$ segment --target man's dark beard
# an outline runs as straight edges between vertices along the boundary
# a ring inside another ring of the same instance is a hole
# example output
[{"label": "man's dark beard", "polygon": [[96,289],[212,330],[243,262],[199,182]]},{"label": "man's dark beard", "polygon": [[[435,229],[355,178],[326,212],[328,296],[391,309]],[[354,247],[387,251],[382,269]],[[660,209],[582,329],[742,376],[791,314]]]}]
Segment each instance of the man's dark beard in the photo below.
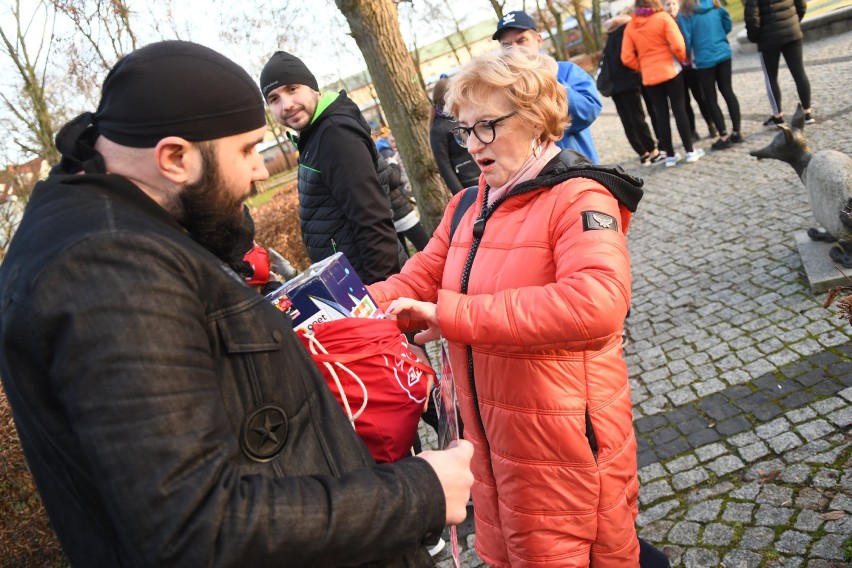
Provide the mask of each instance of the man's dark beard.
[{"label": "man's dark beard", "polygon": [[201,178],[198,182],[186,185],[180,195],[184,215],[183,224],[193,239],[232,267],[238,267],[242,265],[244,255],[253,247],[254,225],[246,207],[238,208],[238,200],[229,192],[222,179],[212,144],[208,143],[199,143],[203,169]]}]

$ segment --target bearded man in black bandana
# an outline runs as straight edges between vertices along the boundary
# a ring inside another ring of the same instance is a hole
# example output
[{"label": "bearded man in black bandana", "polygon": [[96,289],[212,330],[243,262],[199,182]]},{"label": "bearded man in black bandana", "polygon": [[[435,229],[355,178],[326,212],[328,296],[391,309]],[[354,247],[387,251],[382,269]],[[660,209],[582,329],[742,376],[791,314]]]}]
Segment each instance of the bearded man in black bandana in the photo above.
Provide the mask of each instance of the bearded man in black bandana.
[{"label": "bearded man in black bandana", "polygon": [[60,131],[56,141],[63,160],[36,187],[0,271],[0,372],[29,466],[55,530],[72,566],[433,566],[424,546],[448,525],[464,521],[471,480],[469,443],[379,466],[375,464],[285,318],[234,271],[251,245],[252,230],[243,204],[255,183],[269,176],[256,149],[266,130],[263,101],[248,73],[222,55],[195,43],[173,41],[151,44],[124,57],[107,75],[97,112],[80,115]]}]

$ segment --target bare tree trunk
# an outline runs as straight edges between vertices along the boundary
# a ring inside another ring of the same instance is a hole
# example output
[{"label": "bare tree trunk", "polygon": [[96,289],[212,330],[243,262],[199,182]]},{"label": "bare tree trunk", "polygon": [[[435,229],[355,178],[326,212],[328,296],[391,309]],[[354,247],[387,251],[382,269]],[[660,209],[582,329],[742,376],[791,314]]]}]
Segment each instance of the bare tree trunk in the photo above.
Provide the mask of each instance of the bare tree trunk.
[{"label": "bare tree trunk", "polygon": [[[554,51],[555,59],[562,61],[566,61],[568,57],[565,38],[565,34],[563,28],[563,8],[551,0],[545,0],[545,4],[548,11],[551,15],[554,21],[554,32],[550,33],[551,41],[551,45]],[[539,0],[536,0],[537,8],[540,15],[543,13],[539,5]],[[542,16],[540,18],[544,23],[544,17]],[[545,23],[546,29],[550,27]]]},{"label": "bare tree trunk", "polygon": [[592,0],[592,28],[595,47],[594,48],[596,52],[603,50],[602,26],[601,15],[600,0]]},{"label": "bare tree trunk", "polygon": [[430,108],[429,101],[420,87],[416,70],[403,41],[399,27],[397,12],[392,0],[334,0],[348,22],[353,36],[363,55],[387,116],[409,176],[425,228],[431,232],[441,219],[450,194],[439,174],[430,149],[428,134],[428,127]]},{"label": "bare tree trunk", "polygon": [[584,47],[586,53],[594,53],[596,50],[592,32],[588,23],[585,17],[582,0],[571,0],[574,10],[574,12],[582,38]]}]

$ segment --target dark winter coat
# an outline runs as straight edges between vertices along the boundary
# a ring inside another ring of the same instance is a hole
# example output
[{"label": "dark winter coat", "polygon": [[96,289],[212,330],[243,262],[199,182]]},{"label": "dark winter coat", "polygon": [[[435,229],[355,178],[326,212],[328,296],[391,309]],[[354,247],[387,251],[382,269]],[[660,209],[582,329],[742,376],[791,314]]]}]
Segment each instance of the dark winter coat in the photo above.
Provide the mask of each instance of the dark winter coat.
[{"label": "dark winter coat", "polygon": [[477,185],[480,174],[480,169],[466,149],[456,143],[452,130],[457,124],[444,115],[437,114],[430,128],[430,145],[441,175],[453,195],[467,187]]},{"label": "dark winter coat", "polygon": [[414,210],[414,204],[411,199],[403,192],[404,184],[400,167],[397,163],[388,162],[382,157],[380,157],[380,163],[385,162],[384,172],[380,173],[379,181],[388,188],[389,196],[391,204],[394,220],[398,220],[403,218]]},{"label": "dark winter coat", "polygon": [[757,44],[759,52],[778,49],[789,43],[803,39],[800,23],[806,12],[807,0],[745,0],[744,13],[748,40]]},{"label": "dark winter coat", "polygon": [[[300,132],[297,141],[299,154],[298,187],[302,236],[311,261],[316,262],[342,251],[364,283],[380,281],[399,271],[405,257],[393,224],[389,196],[377,178],[378,153],[370,134],[370,129],[355,103],[342,90],[327,106],[319,109],[311,124]],[[325,96],[321,101],[329,102]]]},{"label": "dark winter coat", "polygon": [[442,532],[445,516],[440,482],[426,462],[412,457],[388,466],[375,464],[284,316],[219,259],[195,242],[169,214],[126,178],[107,174],[52,176],[34,189],[19,229],[0,270],[0,373],[27,460],[52,524],[73,567],[230,566],[384,566],[397,568],[434,565],[422,545]]},{"label": "dark winter coat", "polygon": [[605,61],[605,65],[609,68],[613,83],[613,94],[631,91],[640,90],[642,85],[641,74],[625,66],[621,60],[621,51],[624,32],[626,27],[626,23],[608,33],[607,41],[603,50],[602,56]]}]

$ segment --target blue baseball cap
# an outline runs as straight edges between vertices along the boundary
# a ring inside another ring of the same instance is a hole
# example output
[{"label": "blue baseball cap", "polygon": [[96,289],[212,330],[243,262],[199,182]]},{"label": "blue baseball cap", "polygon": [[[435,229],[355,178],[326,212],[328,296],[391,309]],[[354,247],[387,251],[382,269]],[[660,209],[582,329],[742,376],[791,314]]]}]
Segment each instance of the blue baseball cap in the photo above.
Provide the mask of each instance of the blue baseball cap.
[{"label": "blue baseball cap", "polygon": [[505,14],[498,22],[498,26],[496,31],[491,38],[496,41],[505,29],[514,29],[525,30],[530,29],[538,31],[535,21],[525,11],[513,11]]}]

